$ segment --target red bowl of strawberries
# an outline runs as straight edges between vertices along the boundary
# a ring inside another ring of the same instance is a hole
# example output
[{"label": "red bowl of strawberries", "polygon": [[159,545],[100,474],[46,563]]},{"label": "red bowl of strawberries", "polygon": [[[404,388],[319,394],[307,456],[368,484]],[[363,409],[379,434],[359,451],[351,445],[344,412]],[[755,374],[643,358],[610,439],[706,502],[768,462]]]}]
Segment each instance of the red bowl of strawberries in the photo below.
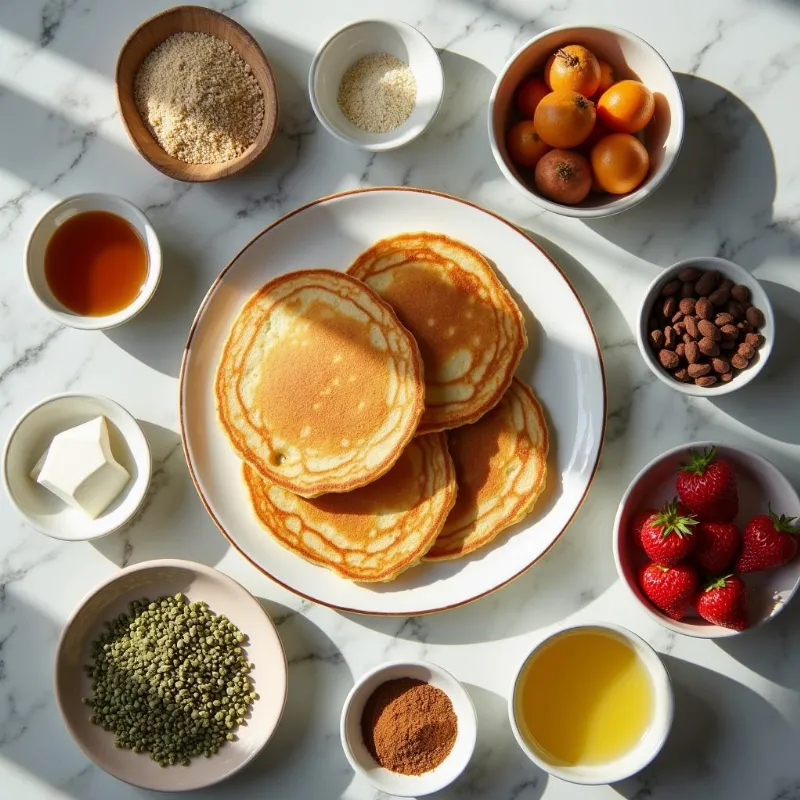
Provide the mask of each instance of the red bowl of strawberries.
[{"label": "red bowl of strawberries", "polygon": [[695,637],[718,638],[734,635],[774,618],[796,593],[800,580],[800,521],[800,498],[790,483],[772,463],[756,453],[708,441],[675,447],[649,463],[635,477],[620,502],[614,526],[614,556],[620,577],[645,611],[670,630]]}]

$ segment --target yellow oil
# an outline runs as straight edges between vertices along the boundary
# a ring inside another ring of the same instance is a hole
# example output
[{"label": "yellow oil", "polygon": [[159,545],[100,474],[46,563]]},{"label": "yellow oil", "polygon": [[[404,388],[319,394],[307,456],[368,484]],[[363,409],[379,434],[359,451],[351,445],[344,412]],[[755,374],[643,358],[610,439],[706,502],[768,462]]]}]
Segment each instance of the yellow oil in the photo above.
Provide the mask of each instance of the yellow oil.
[{"label": "yellow oil", "polygon": [[631,646],[611,633],[577,629],[555,637],[533,655],[524,669],[516,697],[516,712],[520,729],[549,762],[562,766],[597,765],[613,761],[630,751],[646,733],[653,716],[653,692],[647,669]]}]

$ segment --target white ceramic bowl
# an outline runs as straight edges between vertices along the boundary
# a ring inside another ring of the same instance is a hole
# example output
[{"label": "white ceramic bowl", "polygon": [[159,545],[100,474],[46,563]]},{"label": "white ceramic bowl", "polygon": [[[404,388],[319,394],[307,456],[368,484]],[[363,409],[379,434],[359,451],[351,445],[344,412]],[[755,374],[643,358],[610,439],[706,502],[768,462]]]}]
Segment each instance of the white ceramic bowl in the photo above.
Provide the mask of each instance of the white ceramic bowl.
[{"label": "white ceramic bowl", "polygon": [[[565,627],[548,636],[537,644],[522,663],[514,679],[509,695],[508,710],[511,726],[517,742],[528,757],[541,768],[556,777],[576,784],[593,785],[613,783],[630,777],[645,768],[655,757],[664,745],[672,725],[674,710],[674,697],[668,673],[656,651],[640,637],[623,627],[607,623]],[[521,688],[521,678],[527,665],[537,655],[541,648],[559,637],[570,635],[579,631],[597,632],[618,638],[632,647],[642,662],[650,677],[654,700],[654,710],[652,722],[640,742],[629,752],[615,761],[597,765],[578,765],[570,766],[554,764],[540,748],[526,735],[517,719],[518,695]]]},{"label": "white ceramic bowl", "polygon": [[[689,460],[689,449],[703,450],[713,444],[719,456],[730,461],[736,473],[740,509],[735,521],[741,531],[748,520],[757,515],[766,513],[770,502],[774,511],[791,516],[800,515],[800,498],[790,483],[772,463],[754,452],[711,442],[696,442],[676,447],[655,458],[636,475],[621,499],[613,527],[613,551],[618,574],[637,604],[653,619],[671,631],[699,638],[722,638],[737,635],[741,632],[711,624],[694,614],[679,621],[672,620],[651,604],[638,586],[637,571],[647,561],[646,555],[631,542],[630,528],[635,515],[650,507],[659,507],[676,496],[675,477],[679,466]],[[800,584],[800,557],[779,569],[744,575],[748,596],[748,606],[751,628],[765,623],[777,616],[796,593]]]},{"label": "white ceramic bowl", "polygon": [[[727,394],[742,388],[755,379],[765,366],[773,350],[775,335],[775,315],[769,298],[756,278],[735,263],[718,257],[699,257],[679,262],[662,271],[651,283],[645,292],[640,307],[636,333],[639,350],[651,371],[663,383],[677,391],[690,396],[711,397]],[[736,283],[747,286],[751,294],[751,303],[763,312],[766,324],[759,330],[766,340],[748,367],[727,383],[719,383],[706,388],[675,380],[663,368],[648,340],[648,318],[655,302],[660,296],[661,288],[674,279],[681,270],[689,266],[694,266],[704,271],[715,270]]]},{"label": "white ceramic bowl", "polygon": [[[55,696],[68,731],[86,755],[99,767],[118,779],[142,788],[157,791],[190,791],[213,785],[239,771],[262,751],[279,724],[287,693],[287,666],[282,645],[274,626],[261,604],[240,585],[229,577],[209,567],[189,561],[169,559],[147,562],[123,570],[98,586],[82,601],[66,624],[57,646],[55,662]],[[246,651],[248,660],[254,664],[250,677],[258,696],[244,725],[236,730],[237,740],[226,744],[211,758],[195,758],[189,766],[160,767],[145,754],[115,748],[113,734],[89,722],[90,711],[80,700],[91,694],[91,685],[83,667],[89,662],[89,646],[104,629],[106,622],[129,610],[129,603],[145,596],[153,599],[182,592],[190,602],[204,600],[214,613],[224,615],[248,637]]]},{"label": "white ceramic bowl", "polygon": [[[506,178],[526,196],[544,209],[563,215],[588,219],[610,216],[631,208],[653,193],[670,171],[679,153],[684,134],[684,107],[678,84],[668,64],[652,46],[629,31],[609,26],[560,26],[543,32],[524,45],[513,55],[500,72],[491,94],[488,113],[489,139],[495,159]],[[629,194],[620,196],[592,193],[580,205],[568,206],[550,201],[536,192],[531,180],[526,180],[522,171],[511,161],[506,148],[506,133],[519,118],[514,106],[514,93],[523,80],[541,70],[548,57],[558,48],[571,44],[581,44],[612,65],[619,79],[632,78],[640,80],[655,93],[656,111],[653,119],[644,132],[651,163],[650,171],[641,186]]]},{"label": "white ceramic bowl", "polygon": [[[416,797],[430,794],[445,788],[461,775],[469,762],[474,751],[477,733],[476,713],[470,697],[461,684],[448,672],[434,664],[422,661],[388,662],[366,673],[356,684],[346,698],[341,715],[340,734],[345,754],[353,769],[379,791],[402,797]],[[361,734],[361,719],[366,702],[375,690],[384,682],[400,678],[416,678],[439,688],[449,696],[458,721],[458,731],[456,741],[448,757],[435,769],[418,776],[412,776],[395,773],[378,765],[367,750]]]},{"label": "white ceramic bowl", "polygon": [[[148,303],[157,289],[162,274],[162,258],[160,244],[153,228],[145,214],[137,207],[122,197],[111,194],[93,193],[72,196],[56,204],[46,211],[34,226],[28,238],[25,253],[26,278],[33,295],[45,309],[63,325],[84,330],[100,330],[116,327],[135,317]],[[72,216],[89,211],[106,211],[123,218],[135,229],[145,246],[148,262],[147,276],[140,292],[130,305],[116,313],[102,316],[91,316],[78,314],[65,307],[54,296],[48,284],[45,274],[45,255],[48,243],[57,228]]]},{"label": "white ceramic bowl", "polygon": [[[412,26],[400,21],[372,19],[353,22],[334,32],[319,48],[312,62],[309,75],[309,94],[315,114],[330,133],[342,141],[370,151],[387,151],[405,145],[422,134],[432,122],[441,107],[444,90],[444,76],[438,54],[426,37]],[[406,122],[389,132],[377,134],[362,130],[347,119],[337,102],[341,80],[348,68],[362,57],[375,52],[385,52],[408,64],[416,80],[417,94],[415,107]]]},{"label": "white ceramic bowl", "polygon": [[[97,539],[119,529],[134,517],[145,499],[151,479],[152,461],[148,442],[136,419],[116,402],[102,396],[75,394],[59,394],[46,399],[25,412],[12,428],[5,445],[2,462],[2,478],[9,500],[28,524],[50,537],[70,541]],[[30,473],[56,434],[101,415],[107,418],[112,451],[116,459],[131,474],[131,479],[114,502],[99,516],[93,520],[79,510],[70,507],[30,477]]]}]

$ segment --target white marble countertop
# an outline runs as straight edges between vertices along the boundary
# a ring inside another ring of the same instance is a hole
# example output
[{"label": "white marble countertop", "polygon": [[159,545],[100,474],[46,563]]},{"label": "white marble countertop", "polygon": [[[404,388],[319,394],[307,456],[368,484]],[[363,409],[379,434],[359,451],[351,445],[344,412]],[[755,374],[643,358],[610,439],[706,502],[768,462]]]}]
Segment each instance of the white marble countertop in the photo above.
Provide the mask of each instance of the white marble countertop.
[{"label": "white marble countertop", "polygon": [[[270,152],[247,174],[214,185],[186,185],[162,177],[140,158],[126,138],[115,105],[113,78],[117,50],[134,25],[169,4],[163,0],[3,0],[0,9],[0,430],[3,440],[17,415],[47,395],[70,389],[109,394],[143,420],[157,463],[147,511],[133,529],[94,544],[61,544],[25,528],[4,498],[0,502],[0,797],[10,800],[140,798],[150,795],[117,782],[91,765],[69,738],[54,704],[51,671],[56,638],[71,609],[94,585],[123,565],[166,556],[193,558],[228,572],[265,600],[276,620],[290,661],[290,696],[281,728],[257,763],[226,784],[195,796],[308,800],[374,800],[376,793],[352,775],[339,745],[339,708],[355,677],[387,657],[426,657],[453,671],[471,690],[479,715],[479,745],[467,774],[440,797],[515,800],[578,798],[789,800],[800,797],[800,638],[800,600],[768,627],[722,643],[676,637],[648,620],[617,583],[608,537],[619,496],[633,474],[648,460],[670,446],[706,436],[754,448],[800,483],[800,362],[794,350],[800,337],[800,167],[794,106],[800,91],[800,5],[794,0],[673,0],[659,4],[622,0],[357,0],[223,0],[215,5],[246,25],[261,43],[276,72],[282,108],[281,130]],[[217,272],[247,240],[277,216],[319,196],[358,185],[403,184],[434,188],[479,202],[531,230],[571,278],[591,312],[606,358],[611,418],[601,468],[578,519],[545,560],[511,586],[471,606],[434,617],[409,619],[353,618],[299,601],[251,568],[220,536],[195,495],[183,459],[177,431],[177,375],[184,337],[199,301]],[[658,49],[678,74],[689,122],[683,154],[665,186],[640,207],[617,217],[588,224],[539,211],[506,182],[492,160],[486,134],[486,104],[495,75],[512,52],[531,36],[555,24],[609,22],[634,30]],[[663,655],[676,684],[677,717],[673,736],[657,761],[641,775],[614,787],[580,788],[538,772],[517,747],[506,721],[506,692],[516,666],[538,636],[566,620],[614,620],[645,636]],[[684,398],[653,379],[640,359],[630,331],[640,293],[661,267],[699,253],[731,257],[762,279],[779,315],[780,338],[766,374],[746,390],[718,400]],[[92,190],[116,191],[146,209],[166,248],[164,279],[153,304],[131,324],[107,334],[60,329],[36,307],[23,281],[22,254],[27,233],[42,210],[61,197]],[[441,115],[426,136],[398,152],[375,156],[339,144],[316,123],[304,88],[315,47],[332,29],[356,17],[399,16],[419,27],[442,52],[448,92]]]}]

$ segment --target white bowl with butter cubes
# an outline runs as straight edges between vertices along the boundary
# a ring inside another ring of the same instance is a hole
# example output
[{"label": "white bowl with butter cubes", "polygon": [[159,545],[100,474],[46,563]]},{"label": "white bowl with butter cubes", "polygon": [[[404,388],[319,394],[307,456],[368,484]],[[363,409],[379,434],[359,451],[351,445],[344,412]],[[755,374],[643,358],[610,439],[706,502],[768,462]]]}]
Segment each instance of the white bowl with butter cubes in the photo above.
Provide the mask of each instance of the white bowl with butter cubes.
[{"label": "white bowl with butter cubes", "polygon": [[407,144],[422,134],[430,125],[440,109],[444,93],[444,74],[437,51],[420,31],[402,21],[370,19],[353,22],[337,30],[322,43],[314,58],[310,69],[308,87],[313,110],[324,127],[339,140],[368,151],[388,151]]},{"label": "white bowl with butter cubes", "polygon": [[102,396],[67,393],[50,397],[27,411],[14,425],[5,446],[2,462],[2,479],[10,501],[27,523],[42,533],[61,540],[76,541],[96,539],[116,531],[130,521],[140,509],[148,491],[152,472],[152,459],[148,442],[137,420],[116,402]]}]

